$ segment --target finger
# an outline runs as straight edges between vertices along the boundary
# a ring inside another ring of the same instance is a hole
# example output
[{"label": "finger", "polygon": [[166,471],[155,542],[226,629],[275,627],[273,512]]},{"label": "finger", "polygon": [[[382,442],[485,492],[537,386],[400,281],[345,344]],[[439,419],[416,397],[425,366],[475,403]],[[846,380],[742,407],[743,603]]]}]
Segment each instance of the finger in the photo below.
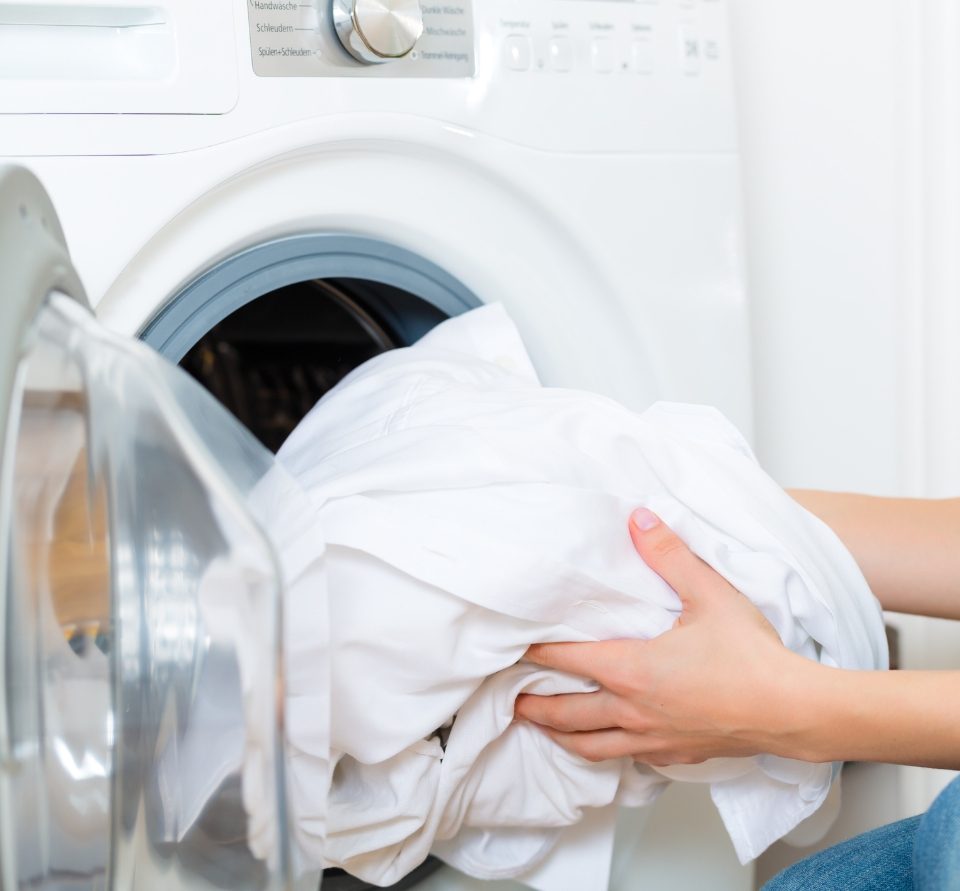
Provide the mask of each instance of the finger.
[{"label": "finger", "polygon": [[625,663],[625,641],[614,640],[612,641],[533,644],[526,652],[525,658],[529,661],[542,666],[566,672],[596,681],[606,687],[605,679],[613,679],[619,676],[619,671]]},{"label": "finger", "polygon": [[620,727],[618,716],[620,709],[619,700],[605,689],[590,693],[566,694],[547,696],[524,694],[517,697],[514,715],[537,724],[566,732],[582,732]]},{"label": "finger", "polygon": [[680,538],[652,512],[642,507],[631,514],[629,525],[630,535],[636,549],[646,564],[665,580],[678,593],[685,613],[705,605],[731,597],[743,598],[742,594],[706,563],[694,554]]},{"label": "finger", "polygon": [[564,749],[589,761],[594,762],[632,756],[633,752],[638,746],[638,735],[619,729],[609,729],[580,733],[563,732],[546,727],[542,730]]}]

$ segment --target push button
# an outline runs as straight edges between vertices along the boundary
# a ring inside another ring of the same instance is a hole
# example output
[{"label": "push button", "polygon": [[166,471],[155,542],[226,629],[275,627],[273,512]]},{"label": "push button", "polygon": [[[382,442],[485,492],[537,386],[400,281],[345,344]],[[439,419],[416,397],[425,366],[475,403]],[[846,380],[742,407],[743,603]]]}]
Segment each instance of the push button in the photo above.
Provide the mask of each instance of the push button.
[{"label": "push button", "polygon": [[556,37],[550,40],[548,47],[548,56],[551,69],[558,72],[567,72],[572,70],[574,58],[573,47],[572,41],[568,38],[564,37]]},{"label": "push button", "polygon": [[529,37],[522,35],[510,35],[503,42],[503,60],[506,67],[515,71],[526,71],[531,67],[532,54],[531,43]]},{"label": "push button", "polygon": [[595,38],[591,44],[591,60],[594,70],[598,72],[605,73],[612,71],[616,65],[616,55],[613,41],[608,38]]},{"label": "push button", "polygon": [[700,73],[701,55],[701,46],[698,32],[691,26],[687,25],[680,28],[679,33],[679,45],[681,66],[684,73],[694,75]]}]

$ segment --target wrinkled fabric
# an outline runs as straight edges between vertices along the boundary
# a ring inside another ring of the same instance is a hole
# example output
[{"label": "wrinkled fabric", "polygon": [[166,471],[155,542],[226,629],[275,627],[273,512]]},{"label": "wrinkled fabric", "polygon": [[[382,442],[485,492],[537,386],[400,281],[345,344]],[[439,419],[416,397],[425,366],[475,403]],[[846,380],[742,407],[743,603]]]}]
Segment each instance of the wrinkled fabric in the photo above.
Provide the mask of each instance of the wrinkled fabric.
[{"label": "wrinkled fabric", "polygon": [[[320,870],[316,857],[326,831],[326,791],[330,784],[329,638],[324,541],[315,510],[297,484],[277,461],[246,495],[246,505],[252,517],[272,536],[274,565],[260,567],[264,578],[277,574],[282,581],[282,709],[276,671],[277,643],[265,635],[260,616],[237,607],[237,575],[231,554],[213,561],[202,578],[197,599],[204,635],[213,630],[217,640],[232,643],[207,652],[193,684],[190,721],[182,738],[166,744],[157,755],[155,800],[164,804],[155,819],[163,819],[166,837],[183,838],[202,815],[214,792],[237,771],[242,774],[243,805],[247,815],[246,840],[252,854],[276,870],[286,849],[291,853],[289,864],[296,878]],[[283,751],[289,811],[299,817],[288,822],[289,838],[278,827],[274,747],[280,713],[284,719]],[[222,513],[224,525],[231,517]]]},{"label": "wrinkled fabric", "polygon": [[[541,387],[516,329],[501,306],[488,306],[443,323],[412,347],[376,357],[352,373],[314,408],[280,450],[279,459],[312,501],[326,540],[325,568],[330,605],[330,740],[333,769],[325,838],[304,846],[305,856],[381,885],[396,882],[433,851],[458,868],[481,879],[523,876],[546,862],[565,828],[614,803],[641,805],[651,803],[670,778],[707,783],[741,861],[750,860],[820,806],[830,786],[833,768],[765,755],[655,771],[626,759],[593,764],[565,751],[526,723],[512,723],[513,703],[519,692],[558,693],[593,689],[588,682],[519,661],[532,642],[654,637],[670,628],[680,612],[677,596],[635,553],[626,531],[628,516],[639,505],[655,511],[704,559],[756,603],[792,650],[827,665],[869,670],[887,665],[881,611],[850,555],[827,527],[797,505],[761,470],[742,435],[714,409],[661,403],[638,415],[599,395]],[[295,820],[308,825],[328,792],[317,785],[294,794]],[[612,821],[607,820],[590,850],[609,852]]]},{"label": "wrinkled fabric", "polygon": [[[248,496],[248,507],[273,541],[278,570],[283,581],[282,632],[284,754],[292,872],[296,878],[323,868],[320,857],[327,829],[327,791],[331,783],[330,718],[330,638],[325,544],[317,513],[295,481],[278,461]],[[256,742],[262,734],[274,730],[251,725],[248,719],[246,734],[248,741],[244,773],[259,765],[254,759],[259,749]],[[259,801],[247,805],[251,829],[265,821]],[[271,672],[260,667],[254,688],[277,683]]]}]

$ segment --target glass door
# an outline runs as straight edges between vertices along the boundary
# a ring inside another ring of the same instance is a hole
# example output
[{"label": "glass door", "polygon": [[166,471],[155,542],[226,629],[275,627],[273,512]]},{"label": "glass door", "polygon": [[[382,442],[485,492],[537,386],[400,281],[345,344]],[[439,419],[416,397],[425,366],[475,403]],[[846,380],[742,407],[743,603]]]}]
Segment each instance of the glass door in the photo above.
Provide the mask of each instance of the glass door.
[{"label": "glass door", "polygon": [[[252,891],[286,888],[290,883],[282,735],[281,568],[257,512],[276,472],[272,456],[193,381],[142,345],[104,332],[80,300],[55,291],[44,296],[0,352],[10,382],[1,396],[0,543],[3,592],[0,614],[0,886],[11,889],[170,889]],[[11,261],[8,220],[21,212],[4,204],[4,176],[0,175],[0,260]],[[31,295],[14,293],[0,299],[28,301]]]}]

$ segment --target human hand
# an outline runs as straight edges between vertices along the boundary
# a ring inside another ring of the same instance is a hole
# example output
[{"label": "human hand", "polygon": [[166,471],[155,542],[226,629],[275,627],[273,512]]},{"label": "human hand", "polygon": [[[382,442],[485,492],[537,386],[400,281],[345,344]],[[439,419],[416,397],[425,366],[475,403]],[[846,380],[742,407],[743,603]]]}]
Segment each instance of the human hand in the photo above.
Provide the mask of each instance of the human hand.
[{"label": "human hand", "polygon": [[516,700],[515,715],[538,725],[563,747],[592,761],[628,756],[654,766],[697,763],[713,757],[750,755],[762,752],[794,756],[792,737],[798,715],[790,693],[804,689],[806,673],[817,666],[786,649],[774,628],[750,601],[696,555],[655,515],[643,508],[631,515],[629,527],[634,546],[646,563],[677,591],[683,610],[673,629],[654,639],[532,645],[525,658],[537,664],[590,678],[602,687],[597,692],[549,696],[523,695]]}]

